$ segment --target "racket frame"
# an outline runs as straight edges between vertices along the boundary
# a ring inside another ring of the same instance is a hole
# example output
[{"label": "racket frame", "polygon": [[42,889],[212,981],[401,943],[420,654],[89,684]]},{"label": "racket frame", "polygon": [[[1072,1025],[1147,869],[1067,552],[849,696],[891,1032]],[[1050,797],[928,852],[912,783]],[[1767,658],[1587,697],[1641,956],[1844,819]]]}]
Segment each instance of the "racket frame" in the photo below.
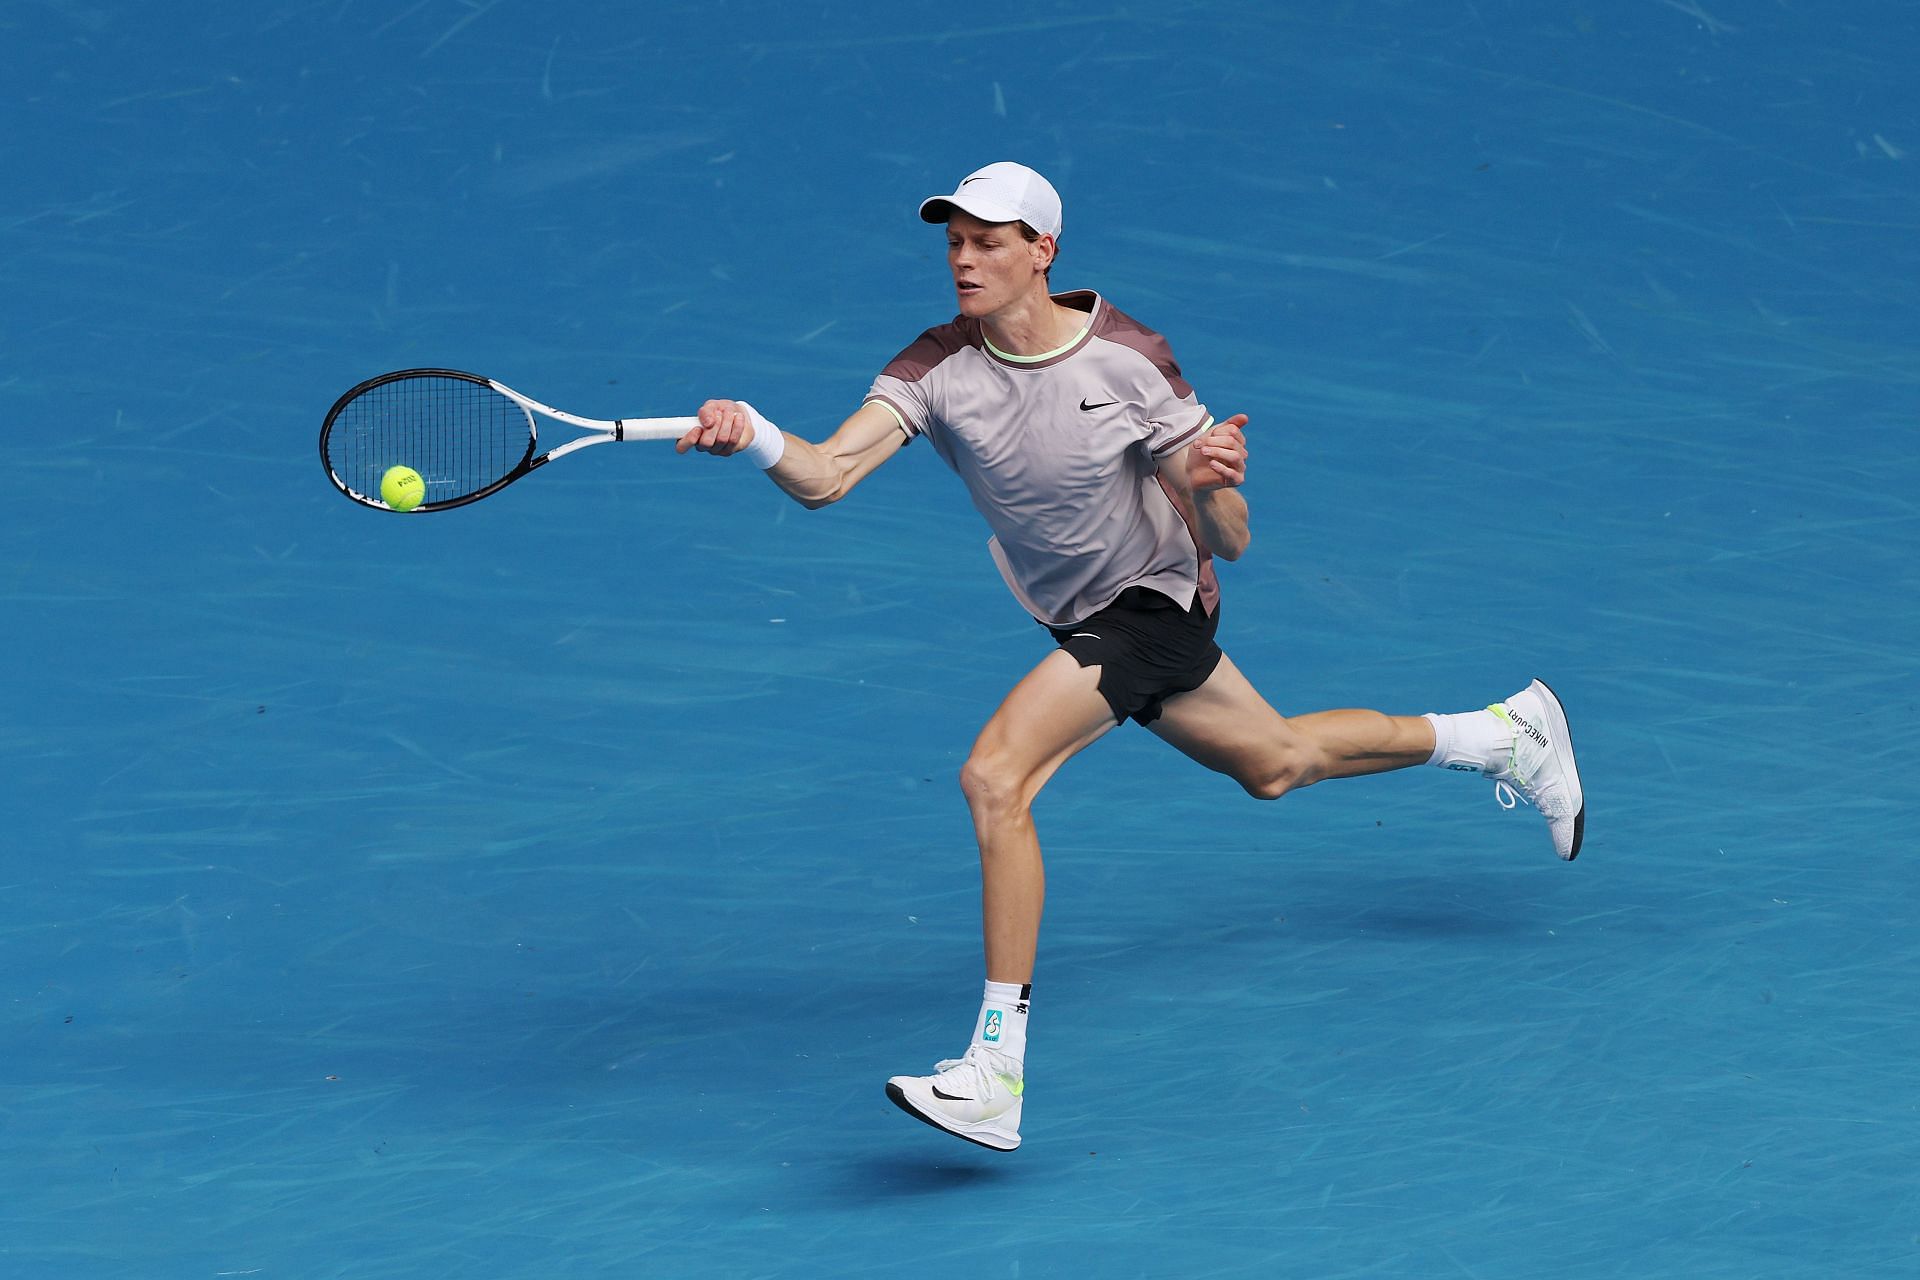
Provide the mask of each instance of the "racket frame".
[{"label": "racket frame", "polygon": [[[389,372],[363,381],[340,396],[327,413],[319,438],[319,452],[331,483],[350,500],[373,509],[402,515],[441,511],[467,505],[491,495],[551,461],[592,445],[629,441],[677,439],[700,424],[695,416],[601,420],[571,414],[536,400],[494,380],[463,371],[441,368],[415,368]],[[528,447],[518,463],[495,481],[474,492],[446,500],[424,502],[407,512],[399,512],[376,495],[363,494],[352,488],[334,470],[327,447],[337,419],[350,403],[371,390],[394,382],[422,377],[450,378],[487,387],[516,404],[526,416],[529,434]],[[539,434],[535,413],[592,434],[561,443],[538,455]]]}]

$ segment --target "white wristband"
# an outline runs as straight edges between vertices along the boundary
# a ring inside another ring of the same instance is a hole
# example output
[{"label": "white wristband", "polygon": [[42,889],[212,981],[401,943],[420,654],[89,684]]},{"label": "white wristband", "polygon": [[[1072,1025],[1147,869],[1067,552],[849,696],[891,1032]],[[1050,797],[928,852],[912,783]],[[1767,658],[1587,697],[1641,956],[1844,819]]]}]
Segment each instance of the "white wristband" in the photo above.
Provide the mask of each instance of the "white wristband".
[{"label": "white wristband", "polygon": [[747,412],[753,427],[753,437],[751,443],[738,454],[764,470],[772,468],[784,454],[786,446],[785,436],[780,429],[764,417],[748,403],[740,400],[739,406]]}]

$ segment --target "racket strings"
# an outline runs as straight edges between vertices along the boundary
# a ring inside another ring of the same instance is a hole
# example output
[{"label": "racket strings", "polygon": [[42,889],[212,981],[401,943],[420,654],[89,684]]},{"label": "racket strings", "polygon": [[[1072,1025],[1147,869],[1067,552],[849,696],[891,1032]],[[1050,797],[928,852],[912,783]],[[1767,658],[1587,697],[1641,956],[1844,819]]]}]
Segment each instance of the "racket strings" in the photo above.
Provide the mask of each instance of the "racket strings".
[{"label": "racket strings", "polygon": [[410,466],[424,479],[425,504],[440,504],[467,498],[500,482],[528,460],[536,440],[531,419],[521,406],[483,382],[436,374],[416,374],[379,383],[367,388],[340,408],[327,437],[327,461],[335,476],[352,492],[377,499],[383,474],[393,466]]}]

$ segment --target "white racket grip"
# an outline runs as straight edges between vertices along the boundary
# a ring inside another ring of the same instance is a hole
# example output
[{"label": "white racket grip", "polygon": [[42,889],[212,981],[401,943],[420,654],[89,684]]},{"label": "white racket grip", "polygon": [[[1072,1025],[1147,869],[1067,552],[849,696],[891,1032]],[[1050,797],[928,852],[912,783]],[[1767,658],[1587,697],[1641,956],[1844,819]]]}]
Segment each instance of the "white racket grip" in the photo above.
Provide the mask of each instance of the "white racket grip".
[{"label": "white racket grip", "polygon": [[623,441],[646,440],[675,440],[701,425],[696,416],[618,420],[615,424],[615,439]]}]

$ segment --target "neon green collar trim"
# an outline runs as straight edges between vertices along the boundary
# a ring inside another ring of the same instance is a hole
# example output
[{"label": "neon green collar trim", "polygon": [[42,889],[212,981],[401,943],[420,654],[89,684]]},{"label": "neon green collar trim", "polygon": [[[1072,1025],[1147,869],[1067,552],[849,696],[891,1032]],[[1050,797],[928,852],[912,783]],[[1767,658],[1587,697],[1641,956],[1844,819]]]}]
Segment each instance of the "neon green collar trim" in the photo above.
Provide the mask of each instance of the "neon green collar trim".
[{"label": "neon green collar trim", "polygon": [[996,357],[1007,362],[1019,364],[1032,364],[1055,359],[1068,353],[1085,339],[1091,328],[1091,318],[1088,324],[1080,329],[1068,342],[1053,350],[1035,355],[1018,355],[1002,351],[996,346],[982,332],[982,340],[990,352]]}]

